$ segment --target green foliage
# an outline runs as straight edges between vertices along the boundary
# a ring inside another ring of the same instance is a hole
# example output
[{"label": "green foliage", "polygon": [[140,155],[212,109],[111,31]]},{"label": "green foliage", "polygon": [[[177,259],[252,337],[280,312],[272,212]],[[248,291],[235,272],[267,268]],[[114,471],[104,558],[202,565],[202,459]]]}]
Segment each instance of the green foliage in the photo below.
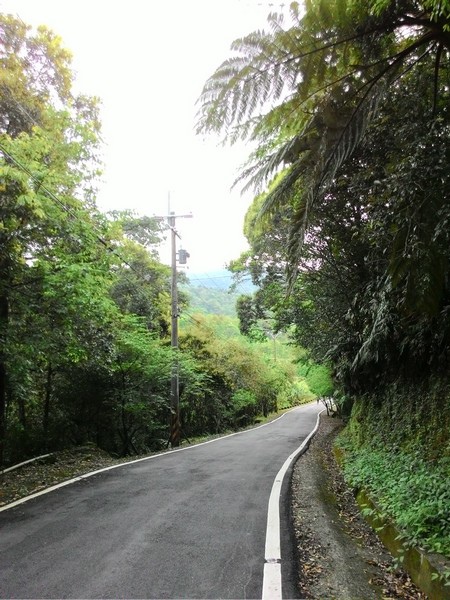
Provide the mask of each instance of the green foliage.
[{"label": "green foliage", "polygon": [[277,402],[279,409],[284,409],[310,402],[316,398],[316,396],[311,390],[306,380],[304,379],[296,379],[294,382],[282,389],[277,398]]},{"label": "green foliage", "polygon": [[259,320],[264,318],[264,313],[259,306],[255,296],[247,295],[241,295],[237,298],[236,305],[236,310],[239,321],[239,327],[241,334],[246,336],[253,341],[263,342],[267,337],[267,333]]},{"label": "green foliage", "polygon": [[308,363],[299,366],[299,374],[304,376],[310,390],[316,397],[325,397],[332,396],[334,387],[329,367],[320,364],[308,362]]},{"label": "green foliage", "polygon": [[246,390],[239,390],[233,394],[231,398],[231,407],[232,417],[235,426],[243,426],[254,423],[257,412],[257,399],[254,393]]},{"label": "green foliage", "polygon": [[148,329],[160,337],[166,337],[169,331],[170,315],[170,268],[162,264],[153,256],[149,254],[146,248],[139,243],[123,237],[124,232],[118,232],[118,241],[121,245],[120,249],[121,255],[126,262],[116,268],[115,279],[110,291],[111,296],[123,313],[137,315],[145,320]]},{"label": "green foliage", "polygon": [[293,385],[296,378],[296,372],[290,360],[273,361],[272,348],[266,344],[253,344],[240,335],[235,324],[233,336],[225,335],[227,318],[215,316],[208,318],[197,313],[194,321],[186,322],[180,334],[180,346],[183,355],[188,355],[201,366],[201,370],[208,381],[208,388],[199,405],[198,396],[191,398],[188,385],[183,393],[183,419],[187,435],[199,435],[198,426],[202,423],[206,431],[214,433],[227,428],[235,428],[241,423],[250,424],[261,414],[265,416],[270,412],[277,409],[277,399],[281,391]]},{"label": "green foliage", "polygon": [[165,226],[160,220],[153,217],[144,216],[140,216],[132,210],[125,210],[123,211],[112,211],[108,213],[108,217],[117,225],[117,229],[128,239],[143,247],[150,251],[153,258],[157,260],[158,254],[158,247],[164,239],[160,229]]},{"label": "green foliage", "polygon": [[167,403],[171,353],[154,339],[167,334],[168,271],[138,243],[156,244],[154,221],[145,217],[139,219],[129,213],[115,214],[113,223],[96,211],[94,203],[95,179],[98,173],[99,126],[96,99],[71,95],[70,55],[61,47],[61,40],[43,27],[35,33],[18,19],[2,15],[0,21],[3,43],[1,54],[2,114],[0,120],[0,336],[0,461],[11,462],[42,451],[92,441],[121,455],[151,447],[158,439],[166,436],[168,412]]},{"label": "green foliage", "polygon": [[411,541],[449,555],[449,474],[450,256],[449,182],[450,146],[449,78],[450,40],[449,3],[430,0],[405,2],[308,0],[303,13],[295,3],[286,14],[269,16],[271,31],[251,34],[233,44],[234,56],[223,64],[204,86],[198,129],[203,132],[222,132],[232,142],[239,138],[252,140],[257,146],[241,176],[257,194],[246,215],[245,232],[252,248],[231,264],[238,276],[250,274],[259,291],[240,305],[242,330],[249,334],[262,314],[271,314],[274,331],[287,331],[298,347],[307,349],[299,373],[308,378],[309,360],[330,367],[333,385],[327,372],[311,366],[309,388],[321,396],[333,393],[340,413],[350,418],[347,429],[350,457],[346,468],[354,486],[367,485],[381,506],[402,526]]},{"label": "green foliage", "polygon": [[[97,323],[95,304],[107,287],[109,260],[97,244],[98,235],[94,230],[95,213],[91,204],[94,178],[98,165],[96,155],[99,127],[96,100],[84,97],[74,98],[71,93],[70,55],[61,47],[59,38],[43,27],[35,34],[14,17],[1,15],[0,26],[5,43],[0,54],[2,69],[2,113],[0,125],[0,248],[0,442],[0,464],[3,457],[5,437],[10,425],[7,421],[17,402],[21,433],[36,428],[36,407],[41,405],[42,438],[47,438],[51,428],[51,404],[53,389],[60,365],[81,360],[85,355],[87,338]],[[81,325],[84,316],[89,324],[85,329]]]},{"label": "green foliage", "polygon": [[[0,28],[4,44],[0,53],[1,71],[0,166],[0,464],[16,462],[31,455],[91,442],[116,455],[132,454],[160,448],[167,443],[170,414],[170,382],[174,353],[170,346],[170,270],[158,261],[159,224],[152,218],[125,211],[103,215],[95,208],[95,179],[98,173],[99,125],[96,99],[72,96],[70,58],[58,37],[44,28],[35,33],[16,18],[0,16]],[[277,397],[297,381],[292,359],[281,343],[253,345],[239,335],[238,322],[229,306],[229,315],[181,319],[181,347],[176,356],[179,367],[183,435],[200,435],[248,425],[277,408]],[[202,299],[197,287],[197,304],[222,314],[234,296],[208,290]],[[182,314],[187,295],[180,293],[180,309]]]},{"label": "green foliage", "polygon": [[450,457],[443,456],[431,462],[426,460],[420,452],[407,452],[379,446],[355,448],[345,436],[340,443],[347,449],[344,470],[346,478],[353,487],[367,489],[385,514],[395,521],[404,534],[409,543],[421,546],[429,551],[439,553],[450,557]]},{"label": "green foliage", "polygon": [[419,71],[423,63],[428,62],[428,72],[435,77],[428,85],[432,92],[428,106],[436,110],[438,97],[448,96],[446,88],[440,84],[440,68],[445,72],[450,46],[448,8],[435,1],[403,3],[373,2],[370,11],[362,0],[353,2],[310,0],[302,13],[296,3],[290,5],[290,14],[269,14],[270,32],[258,31],[234,42],[231,50],[236,54],[223,63],[206,83],[202,92],[198,128],[200,132],[223,132],[231,142],[239,138],[255,140],[258,145],[241,177],[259,192],[277,175],[277,180],[265,197],[260,213],[270,218],[284,211],[287,205],[293,208],[288,250],[291,284],[297,273],[296,268],[312,213],[317,203],[323,203],[328,189],[342,165],[352,156],[383,104],[401,79]]},{"label": "green foliage", "polygon": [[448,386],[437,380],[432,387],[425,381],[420,384],[399,387],[385,386],[384,391],[378,390],[376,397],[367,395],[354,402],[350,421],[337,443],[345,449],[345,475],[355,488],[365,488],[381,508],[402,529],[410,543],[420,545],[428,550],[450,556],[450,498],[450,443],[448,436],[450,425],[450,398]]},{"label": "green foliage", "polygon": [[[383,383],[445,375],[449,354],[448,308],[449,222],[447,194],[449,171],[447,157],[450,145],[447,110],[443,104],[439,119],[426,114],[429,99],[422,90],[430,75],[425,70],[405,79],[390,97],[351,160],[342,166],[328,192],[327,201],[310,215],[311,223],[299,265],[300,274],[290,295],[286,297],[286,237],[277,223],[251,238],[252,251],[241,268],[250,272],[260,287],[259,302],[274,315],[276,328],[290,331],[298,345],[307,348],[315,361],[330,363],[336,385],[349,397],[371,391]],[[417,119],[417,106],[423,107],[423,118]]]}]

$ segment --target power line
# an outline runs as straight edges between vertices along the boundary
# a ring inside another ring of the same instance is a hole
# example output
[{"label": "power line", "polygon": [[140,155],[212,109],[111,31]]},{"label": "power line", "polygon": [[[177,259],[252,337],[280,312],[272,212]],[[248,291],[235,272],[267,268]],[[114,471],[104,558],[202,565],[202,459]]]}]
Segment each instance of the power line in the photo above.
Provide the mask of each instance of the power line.
[{"label": "power line", "polygon": [[194,323],[200,327],[202,327],[206,328],[206,326],[202,322],[195,318],[192,314],[187,311],[183,309],[182,313],[181,311],[181,316],[186,316],[190,321]]},{"label": "power line", "polygon": [[[104,238],[94,222],[88,223],[79,217],[81,216],[76,213],[62,201],[33,173],[29,167],[25,165],[12,154],[0,142],[0,151],[14,164],[31,178],[33,182],[37,184],[40,190],[76,222],[82,223],[89,226],[93,230],[96,241],[104,247],[109,252],[117,257],[121,262],[138,275],[139,279],[147,283],[140,272],[136,269],[113,247]],[[26,117],[28,121],[38,127],[40,126],[36,119],[13,94],[12,89],[7,90],[11,100],[22,114]],[[214,280],[227,279],[227,276],[217,277],[210,277],[205,273],[207,280],[212,283],[214,288],[222,291],[223,289]],[[185,311],[183,311],[190,320],[200,326],[204,325],[200,321]],[[163,230],[163,225],[161,219],[155,219],[162,234],[167,230],[167,225]],[[135,286],[136,282],[129,279],[124,272],[123,277],[131,284]],[[6,37],[11,44],[13,40],[9,32],[5,31]],[[41,83],[42,73],[41,72],[35,82]],[[16,14],[17,18],[26,26],[24,22],[18,14]],[[42,59],[46,59],[45,52],[42,52]],[[192,280],[197,281],[205,281],[199,278]]]},{"label": "power line", "polygon": [[[37,178],[31,170],[17,159],[8,151],[4,147],[0,142],[0,151],[13,163],[30,177],[46,195],[58,205],[65,212],[74,220],[87,225],[89,224],[83,220],[70,208],[65,204],[50,190],[45,186],[39,178]],[[113,254],[118,258],[132,270],[139,274],[137,270],[112,247],[98,232],[98,228],[95,223],[91,222],[89,225],[94,231],[95,239],[102,245],[112,254]]]},{"label": "power line", "polygon": [[[9,152],[0,143],[0,149],[10,160],[31,177],[34,182],[38,184],[45,194],[61,207],[73,220],[81,222],[81,218],[68,207],[32,173],[33,172],[24,165]],[[139,274],[128,261],[127,261],[104,239],[102,235],[98,233],[98,229],[94,222],[90,225],[96,233],[96,239],[101,244],[110,252],[120,259],[126,265],[132,270]],[[14,96],[11,89],[8,88],[8,92],[11,99],[21,113],[27,117],[30,122],[39,127],[40,126],[35,118]],[[216,290],[224,290],[216,282],[216,280],[229,278],[227,276],[217,277],[218,276],[211,277],[205,272],[207,282],[208,280]],[[163,229],[162,219],[155,218],[161,233],[165,233],[167,229]],[[4,31],[6,37],[11,44],[14,41],[9,31]],[[41,50],[41,55],[44,61],[47,59],[41,42],[40,44]],[[18,13],[15,14],[17,18],[25,27],[26,25]],[[40,82],[42,77],[42,73],[40,73],[36,81]],[[193,278],[192,281],[203,281],[199,278]],[[186,274],[189,280],[189,275]]]},{"label": "power line", "polygon": [[203,282],[210,281],[214,289],[223,290],[216,282],[215,280],[220,279],[227,279],[227,277],[210,277],[205,273],[201,273],[198,275],[205,275],[205,277],[190,278],[188,274],[187,276],[189,283],[193,281]]},{"label": "power line", "polygon": [[[65,204],[50,190],[44,185],[40,179],[36,177],[32,171],[6,150],[4,146],[0,142],[0,149],[11,161],[31,178],[47,196],[60,206],[60,208],[72,217],[76,221],[83,222],[76,213]],[[95,235],[98,242],[103,245],[106,249],[117,257],[131,269],[138,273],[98,232],[98,228],[94,223],[89,224],[96,233]],[[7,88],[10,98],[22,114],[28,117],[29,121],[36,126],[41,127],[37,121],[14,96],[10,88]],[[4,31],[6,37],[11,44],[14,41],[9,33],[10,32]],[[19,15],[16,12],[16,16],[26,28],[27,26]],[[42,73],[40,73],[37,79],[38,83],[41,79]],[[45,51],[41,53],[44,60],[46,59]],[[42,51],[42,42],[40,45]]]},{"label": "power line", "polygon": [[[29,168],[23,164],[4,148],[4,147],[0,142],[0,151],[12,162],[20,169],[28,175],[34,182],[38,184],[40,189],[64,211],[74,220],[87,225],[75,212],[64,204],[55,194],[39,181]],[[124,264],[132,270],[144,284],[148,283],[139,271],[114,249],[108,243],[103,237],[94,233],[96,241],[97,241],[111,253],[115,255]],[[127,282],[134,286],[136,285],[136,281],[132,281],[125,272],[122,275]],[[89,223],[89,224],[95,231],[97,228],[94,223]],[[198,320],[197,324],[201,324]]]},{"label": "power line", "polygon": [[[109,252],[115,256],[125,265],[131,270],[145,283],[147,283],[140,272],[131,264],[113,247],[106,241],[102,235],[98,233],[98,228],[94,222],[88,223],[63,202],[33,173],[29,167],[25,165],[12,154],[0,142],[0,151],[15,165],[21,170],[28,175],[31,179],[46,196],[57,204],[65,213],[69,215],[72,220],[90,226],[93,230],[96,241],[104,247]],[[164,231],[160,220],[155,219],[162,234]],[[123,275],[130,284],[134,285],[137,283],[132,281],[124,274]],[[24,108],[11,96],[14,103],[21,109]],[[28,114],[33,123],[37,124],[34,118]]]},{"label": "power line", "polygon": [[[6,156],[19,168],[28,175],[34,182],[38,184],[41,190],[75,221],[87,224],[70,208],[66,205],[33,174],[31,170],[17,159],[0,143],[0,151]],[[99,243],[107,250],[118,258],[124,264],[130,268],[138,277],[143,283],[148,283],[142,276],[142,274],[119,253],[100,235],[95,232],[95,240]],[[203,323],[184,310],[183,312],[192,322],[201,327],[205,327]],[[215,276],[209,277],[205,278],[210,281],[228,279],[228,276]],[[136,282],[131,280],[125,273],[122,275],[131,285],[135,286]],[[89,223],[94,231],[98,229],[94,223]],[[222,291],[226,291],[221,288],[215,284],[215,289]],[[193,281],[205,281],[205,279],[198,278]]]}]

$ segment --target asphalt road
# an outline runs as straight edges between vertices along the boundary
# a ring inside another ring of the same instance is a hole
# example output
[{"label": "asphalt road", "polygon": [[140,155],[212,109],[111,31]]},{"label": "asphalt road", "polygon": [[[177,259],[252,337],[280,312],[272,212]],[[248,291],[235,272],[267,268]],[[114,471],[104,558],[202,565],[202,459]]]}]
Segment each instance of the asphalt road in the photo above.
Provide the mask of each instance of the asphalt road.
[{"label": "asphalt road", "polygon": [[[314,427],[320,407],[314,403],[295,409],[272,423],[243,433],[115,469],[88,478],[0,513],[0,598],[261,598],[268,499],[275,476],[284,462]],[[291,547],[286,523],[282,516],[283,597],[296,597],[293,581]]]}]

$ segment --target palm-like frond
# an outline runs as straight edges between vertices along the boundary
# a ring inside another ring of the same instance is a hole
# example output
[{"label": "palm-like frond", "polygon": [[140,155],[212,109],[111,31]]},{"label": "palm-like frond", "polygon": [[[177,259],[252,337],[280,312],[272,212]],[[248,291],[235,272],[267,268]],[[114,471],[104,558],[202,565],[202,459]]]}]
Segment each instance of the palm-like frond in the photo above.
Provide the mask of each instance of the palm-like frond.
[{"label": "palm-like frond", "polygon": [[292,25],[285,28],[283,15],[269,15],[270,34],[260,30],[233,43],[232,50],[238,54],[222,64],[206,84],[200,99],[198,132],[224,132],[229,140],[236,141],[239,137],[257,142],[258,148],[252,157],[254,162],[244,169],[238,181],[246,180],[245,190],[252,186],[258,192],[278,173],[286,169],[274,188],[270,190],[260,211],[260,220],[275,214],[278,207],[291,201],[295,207],[289,244],[290,280],[294,280],[308,218],[316,203],[333,181],[339,169],[352,154],[364,135],[389,87],[431,52],[436,52],[435,81],[438,77],[444,53],[448,57],[450,46],[450,34],[425,10],[416,14],[411,7],[415,0],[406,6],[391,3],[378,13],[368,14],[363,0],[348,3],[343,0],[306,0],[306,13],[301,18],[298,4],[292,7]]},{"label": "palm-like frond", "polygon": [[292,198],[294,186],[305,171],[306,162],[304,158],[301,158],[289,168],[275,188],[268,193],[262,205],[257,218],[259,220],[265,220],[271,216],[284,204],[290,204]]},{"label": "palm-like frond", "polygon": [[[255,40],[252,35],[243,40],[237,40],[233,46],[235,50],[240,49],[245,55],[231,58],[223,63],[205,85],[199,101],[201,105],[196,131],[205,133],[223,131],[237,124],[241,124],[263,107],[268,100],[276,101],[280,98],[286,86],[293,86],[297,75],[289,66],[277,58],[280,51],[270,45],[269,36],[263,36],[259,32]],[[262,48],[257,54],[258,43]]]},{"label": "palm-like frond", "polygon": [[235,185],[244,180],[246,183],[243,189],[244,192],[252,188],[258,191],[267,186],[268,181],[279,171],[289,165],[298,163],[301,154],[310,150],[312,142],[308,137],[299,135],[294,137],[283,144],[270,154],[266,154],[260,158],[248,168],[244,169],[233,185]]}]

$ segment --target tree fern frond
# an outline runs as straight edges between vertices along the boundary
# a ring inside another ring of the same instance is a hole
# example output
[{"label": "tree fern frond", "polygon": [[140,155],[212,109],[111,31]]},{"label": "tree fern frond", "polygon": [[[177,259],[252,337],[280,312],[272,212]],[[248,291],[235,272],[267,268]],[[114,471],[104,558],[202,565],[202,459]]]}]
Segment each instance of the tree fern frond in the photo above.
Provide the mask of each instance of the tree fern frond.
[{"label": "tree fern frond", "polygon": [[[271,153],[263,153],[262,159],[259,155],[259,151],[250,157],[258,161],[243,171],[233,185],[234,185],[246,179],[246,183],[242,191],[243,193],[252,188],[260,192],[264,186],[267,186],[268,181],[272,179],[273,175],[289,164],[295,165],[303,159],[302,154],[311,150],[311,139],[302,134],[302,135],[295,136]],[[284,187],[291,180],[289,179],[283,183]]]},{"label": "tree fern frond", "polygon": [[[377,113],[380,102],[385,95],[387,87],[398,77],[397,72],[403,64],[403,60],[416,49],[430,41],[430,36],[426,35],[419,39],[416,43],[400,53],[390,62],[372,79],[363,86],[368,88],[358,103],[336,140],[332,140],[338,131],[329,130],[332,143],[328,151],[322,174],[316,185],[317,194],[332,181],[338,169],[353,152],[365,133],[368,126]],[[428,54],[428,48],[425,51],[417,60]],[[403,74],[409,67],[401,71]]]},{"label": "tree fern frond", "polygon": [[318,193],[332,181],[336,174],[339,168],[344,162],[351,155],[362,138],[369,124],[376,114],[381,99],[385,94],[386,85],[383,83],[371,89],[367,95],[362,99],[342,129],[329,129],[327,133],[329,138],[327,142],[328,149],[322,173],[316,185],[316,189]]},{"label": "tree fern frond", "polygon": [[265,188],[267,182],[266,173],[267,169],[265,168],[267,160],[264,158],[263,165],[259,162],[247,167],[236,180],[233,185],[233,187],[235,186],[243,180],[247,180],[241,191],[242,195],[243,194],[250,190],[254,193],[260,194]]},{"label": "tree fern frond", "polygon": [[[239,53],[223,63],[206,83],[199,100],[201,107],[197,124],[197,133],[203,133],[225,131],[247,119],[255,112],[262,109],[267,102],[277,103],[287,90],[295,91],[304,98],[308,97],[314,88],[330,86],[334,76],[329,80],[330,68],[330,57],[336,54],[336,46],[345,46],[363,34],[353,32],[343,36],[332,30],[329,31],[326,39],[302,27],[283,30],[280,23],[276,20],[277,29],[271,35],[263,31],[257,31],[232,43],[232,50]],[[323,8],[324,14],[318,20],[326,18],[327,10]]]},{"label": "tree fern frond", "polygon": [[276,211],[278,207],[292,200],[294,193],[294,189],[295,185],[305,169],[305,161],[302,157],[290,167],[280,181],[266,196],[257,216],[256,221],[269,219]]},{"label": "tree fern frond", "polygon": [[239,140],[251,139],[252,132],[257,128],[258,128],[261,120],[261,116],[255,116],[257,117],[252,117],[244,121],[238,125],[235,125],[229,129],[228,136],[228,141],[232,144],[236,143]]},{"label": "tree fern frond", "polygon": [[279,98],[284,90],[286,72],[276,63],[259,68],[265,59],[261,56],[259,61],[251,61],[240,58],[224,62],[205,85],[199,100],[201,107],[197,124],[197,133],[204,133],[221,130],[234,124],[238,124],[251,115],[271,97]]},{"label": "tree fern frond", "polygon": [[287,283],[288,293],[291,291],[298,275],[298,264],[303,245],[308,222],[309,213],[311,206],[311,196],[307,194],[303,194],[300,198],[298,206],[292,218],[287,252],[288,259],[287,268]]},{"label": "tree fern frond", "polygon": [[253,32],[242,38],[239,38],[233,41],[231,45],[231,50],[237,52],[244,53],[245,55],[250,54],[253,56],[260,54],[263,48],[270,46],[272,40],[272,36],[263,30],[258,30]]}]

